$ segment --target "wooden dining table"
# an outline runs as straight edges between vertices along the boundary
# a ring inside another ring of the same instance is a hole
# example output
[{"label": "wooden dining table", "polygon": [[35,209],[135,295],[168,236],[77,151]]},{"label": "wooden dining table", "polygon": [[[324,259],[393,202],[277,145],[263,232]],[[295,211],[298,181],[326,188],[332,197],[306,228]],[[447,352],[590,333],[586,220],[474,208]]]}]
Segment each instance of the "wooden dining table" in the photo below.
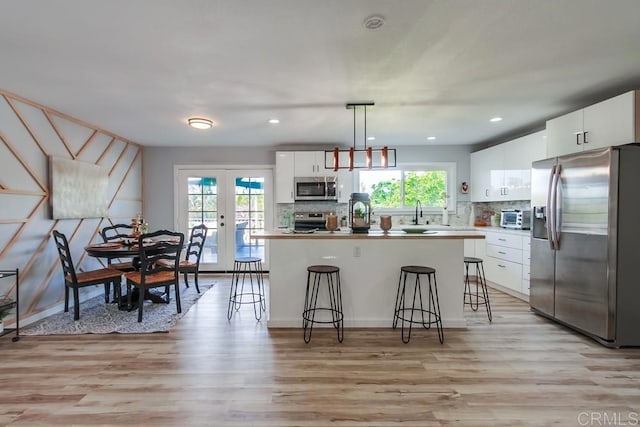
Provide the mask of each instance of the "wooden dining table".
[{"label": "wooden dining table", "polygon": [[[139,269],[140,264],[139,257],[139,248],[138,243],[131,244],[123,242],[107,242],[103,243],[98,243],[87,246],[83,249],[90,257],[109,259],[132,258],[132,263],[135,269]],[[144,299],[152,301],[154,303],[169,303],[169,297],[167,294],[166,299],[161,295],[151,293],[149,289],[145,289]],[[119,308],[129,310],[135,308],[126,301],[118,301]],[[153,247],[153,242],[143,244],[148,247]],[[167,251],[166,246],[162,246],[158,251]],[[138,299],[132,297],[131,300],[135,302]],[[153,253],[152,248],[148,253]],[[125,298],[121,296],[121,300]]]}]

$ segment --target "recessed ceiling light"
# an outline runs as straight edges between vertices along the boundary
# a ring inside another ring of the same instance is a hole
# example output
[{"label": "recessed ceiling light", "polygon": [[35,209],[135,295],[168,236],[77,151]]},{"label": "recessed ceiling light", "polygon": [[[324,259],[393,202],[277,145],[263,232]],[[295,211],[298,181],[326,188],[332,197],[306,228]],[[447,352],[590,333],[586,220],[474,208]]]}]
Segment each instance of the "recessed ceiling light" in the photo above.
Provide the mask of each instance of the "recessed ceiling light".
[{"label": "recessed ceiling light", "polygon": [[213,121],[203,118],[189,118],[188,120],[188,124],[192,127],[196,129],[205,130],[210,128],[213,127]]},{"label": "recessed ceiling light", "polygon": [[434,140],[437,138],[434,136],[431,136],[427,137],[427,140]]},{"label": "recessed ceiling light", "polygon": [[502,117],[494,117],[490,119],[490,122],[498,122],[502,120]]},{"label": "recessed ceiling light", "polygon": [[371,136],[367,137],[367,140],[374,140],[377,138],[374,136]]},{"label": "recessed ceiling light", "polygon": [[273,118],[271,120],[270,118],[268,122],[271,124],[279,124],[281,120]]}]

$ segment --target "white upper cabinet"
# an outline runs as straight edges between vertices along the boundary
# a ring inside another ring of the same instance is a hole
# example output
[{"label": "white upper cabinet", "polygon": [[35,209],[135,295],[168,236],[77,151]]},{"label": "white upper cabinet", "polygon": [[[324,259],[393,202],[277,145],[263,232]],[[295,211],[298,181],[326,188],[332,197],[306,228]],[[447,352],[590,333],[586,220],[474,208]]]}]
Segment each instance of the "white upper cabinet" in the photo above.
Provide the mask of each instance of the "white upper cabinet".
[{"label": "white upper cabinet", "polygon": [[545,131],[540,131],[511,141],[476,152],[471,154],[471,198],[473,202],[494,201],[530,200],[531,178],[531,163],[546,157],[546,148]]},{"label": "white upper cabinet", "polygon": [[325,151],[295,151],[295,166],[294,175],[297,177],[333,176],[337,174],[331,169],[325,169]]},{"label": "white upper cabinet", "polygon": [[639,103],[639,96],[638,91],[631,91],[615,97],[574,112],[550,120],[546,122],[547,138],[547,157],[559,156],[576,152],[617,145],[638,141],[639,129],[636,107]]},{"label": "white upper cabinet", "polygon": [[294,152],[276,152],[275,186],[275,197],[276,203],[294,203]]},{"label": "white upper cabinet", "polygon": [[470,173],[471,179],[471,197],[473,202],[480,202],[498,200],[502,185],[504,181],[504,171],[503,167],[504,159],[504,149],[500,146],[495,146],[471,154],[471,169]]}]

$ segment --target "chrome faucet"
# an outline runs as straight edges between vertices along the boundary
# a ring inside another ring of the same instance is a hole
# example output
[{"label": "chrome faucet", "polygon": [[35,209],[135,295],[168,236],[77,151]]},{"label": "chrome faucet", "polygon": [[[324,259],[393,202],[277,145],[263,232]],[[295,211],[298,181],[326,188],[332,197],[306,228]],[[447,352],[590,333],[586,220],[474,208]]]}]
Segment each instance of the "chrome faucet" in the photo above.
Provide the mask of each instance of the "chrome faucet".
[{"label": "chrome faucet", "polygon": [[[422,206],[420,200],[417,200],[416,203],[416,208],[415,217],[412,222],[413,222],[414,225],[418,225],[418,213],[419,211],[419,217],[421,218],[423,217]],[[418,211],[418,207],[420,207],[420,210]]]}]

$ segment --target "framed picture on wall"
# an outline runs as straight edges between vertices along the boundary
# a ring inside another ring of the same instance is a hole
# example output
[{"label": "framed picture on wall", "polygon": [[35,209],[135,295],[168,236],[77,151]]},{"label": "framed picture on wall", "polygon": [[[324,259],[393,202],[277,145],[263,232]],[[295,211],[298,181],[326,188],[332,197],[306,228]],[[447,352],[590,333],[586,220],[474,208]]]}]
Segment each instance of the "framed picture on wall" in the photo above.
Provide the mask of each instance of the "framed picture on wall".
[{"label": "framed picture on wall", "polygon": [[108,208],[108,192],[109,172],[107,168],[91,163],[51,156],[49,159],[50,201],[53,219],[99,218],[107,216]]}]

